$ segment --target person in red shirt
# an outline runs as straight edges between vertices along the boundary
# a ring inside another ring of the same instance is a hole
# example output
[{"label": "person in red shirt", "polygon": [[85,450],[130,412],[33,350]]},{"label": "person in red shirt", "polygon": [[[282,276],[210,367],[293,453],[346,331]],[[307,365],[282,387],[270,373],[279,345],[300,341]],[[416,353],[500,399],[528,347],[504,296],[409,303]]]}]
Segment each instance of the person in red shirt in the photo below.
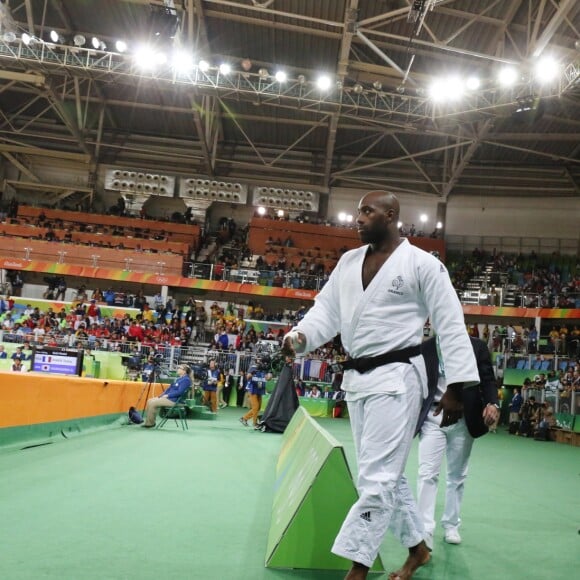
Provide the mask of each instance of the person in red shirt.
[{"label": "person in red shirt", "polygon": [[131,323],[127,332],[127,336],[128,340],[133,341],[142,342],[144,335],[142,327],[134,320]]}]

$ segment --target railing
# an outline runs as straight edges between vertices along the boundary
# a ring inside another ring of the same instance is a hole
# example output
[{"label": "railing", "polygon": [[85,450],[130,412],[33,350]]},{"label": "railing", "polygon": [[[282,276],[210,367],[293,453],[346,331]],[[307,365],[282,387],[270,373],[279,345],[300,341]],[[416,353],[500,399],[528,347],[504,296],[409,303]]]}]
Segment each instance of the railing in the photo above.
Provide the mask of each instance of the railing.
[{"label": "railing", "polygon": [[580,415],[580,391],[563,391],[557,390],[528,388],[524,390],[523,396],[526,401],[533,396],[536,402],[542,404],[546,401],[553,409],[554,413],[560,413],[574,415]]},{"label": "railing", "polygon": [[249,268],[224,268],[218,267],[214,264],[196,263],[187,263],[186,267],[189,277],[211,280],[216,280],[276,287],[313,290],[320,291],[327,280],[327,276],[322,275],[318,276],[301,273],[293,273],[276,270],[261,270]]}]

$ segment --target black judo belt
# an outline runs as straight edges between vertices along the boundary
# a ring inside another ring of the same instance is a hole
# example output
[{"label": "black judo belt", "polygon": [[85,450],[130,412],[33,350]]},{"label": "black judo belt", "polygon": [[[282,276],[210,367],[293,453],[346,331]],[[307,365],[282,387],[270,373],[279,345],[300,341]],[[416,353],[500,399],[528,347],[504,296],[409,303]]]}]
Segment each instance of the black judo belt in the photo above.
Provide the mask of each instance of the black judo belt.
[{"label": "black judo belt", "polygon": [[340,372],[346,370],[355,370],[361,374],[383,365],[394,363],[405,363],[409,364],[412,357],[418,356],[421,352],[421,345],[413,346],[379,355],[370,357],[364,357],[348,359],[342,362],[334,363],[331,367],[334,372]]}]

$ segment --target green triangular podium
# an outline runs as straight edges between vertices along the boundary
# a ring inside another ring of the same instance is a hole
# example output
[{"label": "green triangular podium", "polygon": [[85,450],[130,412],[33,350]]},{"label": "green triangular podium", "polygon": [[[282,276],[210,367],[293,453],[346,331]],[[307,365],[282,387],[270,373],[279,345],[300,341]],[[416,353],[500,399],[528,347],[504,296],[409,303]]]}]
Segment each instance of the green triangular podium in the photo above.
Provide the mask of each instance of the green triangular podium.
[{"label": "green triangular podium", "polygon": [[[276,484],[266,558],[266,566],[276,568],[318,569],[325,570],[346,570],[350,568],[350,562],[331,553],[332,544],[350,508],[357,499],[357,494],[343,449],[339,442],[322,428],[300,406],[286,429],[276,471]],[[379,556],[372,571],[384,571]]]}]

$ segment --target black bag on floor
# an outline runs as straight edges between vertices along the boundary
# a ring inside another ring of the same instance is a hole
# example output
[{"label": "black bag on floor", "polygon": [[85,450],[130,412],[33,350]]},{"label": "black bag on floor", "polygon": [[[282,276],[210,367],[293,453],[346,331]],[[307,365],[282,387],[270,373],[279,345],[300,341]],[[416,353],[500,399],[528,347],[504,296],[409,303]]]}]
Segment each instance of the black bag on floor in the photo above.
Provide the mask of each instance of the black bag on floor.
[{"label": "black bag on floor", "polygon": [[130,423],[136,424],[140,424],[144,422],[144,420],[141,414],[135,407],[130,407],[128,414],[129,419]]},{"label": "black bag on floor", "polygon": [[532,434],[531,431],[531,424],[529,420],[525,419],[524,418],[521,422],[519,427],[519,431],[520,435],[526,436],[528,437]]},{"label": "black bag on floor", "polygon": [[518,432],[519,428],[519,422],[515,421],[511,421],[509,425],[509,434],[515,434]]},{"label": "black bag on floor", "polygon": [[537,441],[550,441],[549,433],[549,429],[546,427],[540,427],[535,431],[534,435],[534,439]]}]

